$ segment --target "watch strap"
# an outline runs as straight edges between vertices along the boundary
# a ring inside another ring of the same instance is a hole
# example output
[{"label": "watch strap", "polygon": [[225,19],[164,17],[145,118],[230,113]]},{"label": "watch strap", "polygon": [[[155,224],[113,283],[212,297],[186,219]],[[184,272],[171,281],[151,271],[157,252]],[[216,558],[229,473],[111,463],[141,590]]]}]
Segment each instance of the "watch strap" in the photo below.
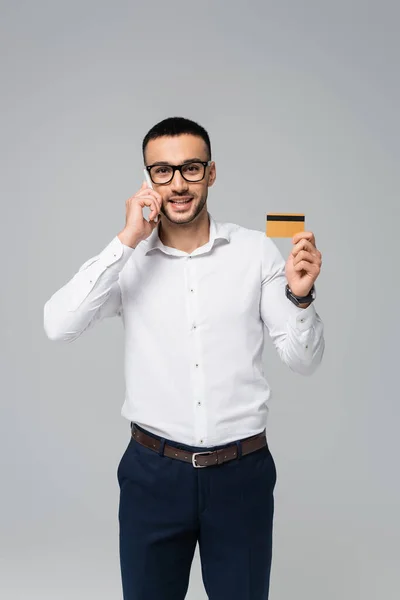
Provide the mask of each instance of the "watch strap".
[{"label": "watch strap", "polygon": [[306,296],[296,296],[290,289],[289,285],[287,283],[285,289],[285,290],[287,298],[289,299],[296,305],[302,304],[309,303],[313,302],[315,299],[315,285],[313,285],[308,295]]}]

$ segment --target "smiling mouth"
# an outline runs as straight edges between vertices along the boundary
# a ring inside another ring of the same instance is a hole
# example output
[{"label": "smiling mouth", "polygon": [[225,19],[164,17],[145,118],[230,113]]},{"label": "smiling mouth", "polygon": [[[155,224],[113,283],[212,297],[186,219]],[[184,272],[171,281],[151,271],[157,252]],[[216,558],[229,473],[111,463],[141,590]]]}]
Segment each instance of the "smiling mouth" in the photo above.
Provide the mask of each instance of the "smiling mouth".
[{"label": "smiling mouth", "polygon": [[190,204],[190,202],[194,199],[191,197],[189,198],[182,198],[178,200],[170,200],[168,201],[176,207],[179,206],[186,206]]}]

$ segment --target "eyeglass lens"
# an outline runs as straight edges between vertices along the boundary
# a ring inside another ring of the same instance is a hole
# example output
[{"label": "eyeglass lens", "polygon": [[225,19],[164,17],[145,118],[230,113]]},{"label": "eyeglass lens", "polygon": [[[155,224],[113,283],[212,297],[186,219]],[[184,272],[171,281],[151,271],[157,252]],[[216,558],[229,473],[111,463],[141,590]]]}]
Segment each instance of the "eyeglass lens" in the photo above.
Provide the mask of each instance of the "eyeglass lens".
[{"label": "eyeglass lens", "polygon": [[[204,176],[205,166],[200,163],[194,162],[183,165],[181,171],[182,175],[186,180],[191,182],[200,181]],[[151,179],[156,183],[165,183],[171,180],[173,175],[173,168],[167,165],[156,165],[150,169]]]}]

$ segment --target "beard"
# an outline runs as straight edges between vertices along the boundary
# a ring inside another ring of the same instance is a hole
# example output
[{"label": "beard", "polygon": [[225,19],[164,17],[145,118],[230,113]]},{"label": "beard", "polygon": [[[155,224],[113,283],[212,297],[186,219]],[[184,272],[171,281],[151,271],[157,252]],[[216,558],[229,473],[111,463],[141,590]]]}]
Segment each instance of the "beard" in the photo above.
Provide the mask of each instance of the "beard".
[{"label": "beard", "polygon": [[[201,196],[198,202],[194,196],[189,209],[181,214],[178,212],[175,213],[167,209],[167,211],[163,205],[161,211],[166,218],[172,223],[177,224],[187,224],[193,222],[205,208],[208,195],[207,191],[203,196]],[[167,207],[169,206],[169,202],[167,202]],[[173,196],[178,197],[178,195],[176,194]]]}]

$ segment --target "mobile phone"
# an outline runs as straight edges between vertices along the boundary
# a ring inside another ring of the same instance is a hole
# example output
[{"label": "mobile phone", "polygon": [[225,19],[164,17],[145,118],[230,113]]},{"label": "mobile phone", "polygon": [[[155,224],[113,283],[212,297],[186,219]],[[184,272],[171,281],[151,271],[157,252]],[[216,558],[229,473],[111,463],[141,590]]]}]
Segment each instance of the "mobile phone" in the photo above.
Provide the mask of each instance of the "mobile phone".
[{"label": "mobile phone", "polygon": [[[144,168],[144,174],[146,181],[148,185],[151,189],[154,189],[152,183],[150,176],[146,168]],[[154,220],[155,223],[158,223],[159,219],[159,215],[157,215]]]},{"label": "mobile phone", "polygon": [[153,187],[151,179],[149,174],[146,168],[144,168],[144,175],[148,185],[152,190],[153,188]]}]

